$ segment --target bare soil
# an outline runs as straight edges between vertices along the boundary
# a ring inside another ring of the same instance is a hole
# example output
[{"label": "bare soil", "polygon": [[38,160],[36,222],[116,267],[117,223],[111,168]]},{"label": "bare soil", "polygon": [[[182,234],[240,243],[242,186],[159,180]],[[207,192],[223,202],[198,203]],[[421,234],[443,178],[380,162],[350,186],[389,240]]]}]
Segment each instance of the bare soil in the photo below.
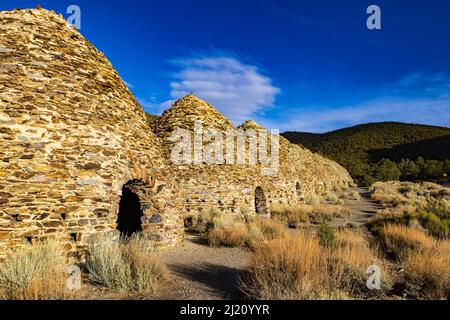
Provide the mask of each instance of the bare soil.
[{"label": "bare soil", "polygon": [[348,193],[353,191],[357,191],[361,197],[359,200],[345,199],[345,205],[351,212],[348,218],[337,219],[333,221],[333,225],[339,227],[344,227],[365,228],[365,225],[371,217],[377,213],[382,207],[381,205],[370,199],[369,191],[367,187],[355,187],[345,191],[337,192],[335,193],[339,196],[344,193]]},{"label": "bare soil", "polygon": [[[243,248],[211,248],[198,235],[187,235],[184,244],[161,252],[162,259],[167,264],[173,275],[169,283],[153,295],[148,295],[146,299],[180,299],[191,300],[204,299],[208,300],[219,299],[244,299],[245,295],[238,289],[238,278],[244,275],[249,265],[251,252]],[[333,225],[337,227],[348,227],[365,229],[365,224],[381,207],[370,199],[368,189],[359,187],[344,191],[347,193],[356,190],[361,196],[360,200],[345,200],[345,206],[351,210],[351,216],[334,220]]]},{"label": "bare soil", "polygon": [[[186,234],[184,243],[178,247],[166,249],[158,253],[171,272],[170,279],[158,288],[156,292],[143,295],[123,294],[85,283],[82,290],[76,294],[76,299],[138,299],[181,300],[212,300],[245,299],[245,295],[239,290],[238,282],[240,277],[244,276],[249,266],[251,253],[248,249],[242,248],[210,247],[201,236],[193,234]],[[365,230],[365,224],[381,207],[369,198],[368,189],[359,187],[336,193],[339,197],[343,192],[347,193],[355,190],[361,195],[361,199],[357,200],[345,199],[345,206],[350,209],[351,213],[349,217],[339,218],[332,222],[333,226],[343,228],[360,228]],[[290,230],[294,233],[299,230]]]},{"label": "bare soil", "polygon": [[238,288],[239,277],[245,273],[249,265],[249,260],[251,252],[246,249],[240,248],[227,248],[223,247],[213,248],[208,246],[200,236],[187,234],[183,245],[178,247],[166,250],[160,253],[162,258],[172,272],[173,276],[168,285],[160,290],[157,295],[148,298],[157,299],[187,299],[192,300],[243,299],[244,295]]}]

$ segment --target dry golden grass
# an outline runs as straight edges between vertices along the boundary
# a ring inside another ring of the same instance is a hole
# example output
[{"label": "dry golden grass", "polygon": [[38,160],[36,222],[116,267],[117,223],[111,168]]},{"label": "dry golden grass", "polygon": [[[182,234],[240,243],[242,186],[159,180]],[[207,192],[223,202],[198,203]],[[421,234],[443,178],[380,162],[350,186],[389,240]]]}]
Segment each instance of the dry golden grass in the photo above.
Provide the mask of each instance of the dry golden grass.
[{"label": "dry golden grass", "polygon": [[420,288],[421,294],[430,299],[450,299],[450,241],[440,241],[434,248],[424,249],[417,251],[413,251],[408,254],[404,260],[403,264],[406,276],[409,282],[415,285],[416,288]]},{"label": "dry golden grass", "polygon": [[4,260],[0,262],[0,298],[12,300],[62,299],[68,296],[68,292],[66,289],[66,266],[67,260],[66,253],[61,245],[54,240],[45,240],[45,241],[14,250],[9,253]]},{"label": "dry golden grass", "polygon": [[261,244],[255,247],[252,261],[251,276],[245,281],[241,281],[241,289],[248,295],[253,298],[260,299],[311,299],[317,296],[317,288],[323,287],[323,275],[317,275],[320,271],[326,270],[326,260],[323,253],[323,249],[313,237],[309,236],[297,236],[297,237],[280,240],[276,240]]},{"label": "dry golden grass", "polygon": [[305,202],[309,205],[317,205],[321,203],[321,198],[318,196],[314,194],[307,194],[305,197]]},{"label": "dry golden grass", "polygon": [[209,245],[217,247],[217,246],[240,247],[246,245],[246,238],[248,231],[247,226],[243,223],[236,223],[220,227],[214,227],[209,231],[207,236]]},{"label": "dry golden grass", "polygon": [[257,218],[249,221],[249,228],[258,228],[262,233],[265,239],[269,240],[285,238],[286,234],[286,230],[284,225],[278,221],[266,218]]},{"label": "dry golden grass", "polygon": [[421,296],[432,299],[450,298],[450,241],[446,240],[438,240],[426,234],[426,232],[420,229],[399,225],[387,225],[380,237],[380,239],[384,247],[394,252],[404,269],[408,288],[412,291],[412,295]]},{"label": "dry golden grass", "polygon": [[239,247],[246,246],[252,248],[254,244],[261,241],[280,238],[284,237],[286,231],[283,225],[279,222],[266,218],[262,218],[255,216],[251,217],[247,217],[246,221],[237,216],[229,215],[221,215],[213,218],[213,225],[210,229],[207,234],[208,243],[212,246],[218,246]]},{"label": "dry golden grass", "polygon": [[336,285],[344,288],[348,291],[359,296],[370,296],[378,292],[366,291],[365,283],[368,277],[366,273],[368,267],[372,265],[378,265],[382,270],[382,289],[387,290],[391,285],[391,276],[387,267],[383,261],[378,258],[379,254],[379,249],[370,247],[368,242],[365,237],[360,231],[354,230],[342,230],[337,233],[336,245],[332,250],[332,259],[337,266],[338,264],[339,281]]},{"label": "dry golden grass", "polygon": [[[257,299],[327,299],[358,298],[369,294],[365,287],[367,267],[375,263],[381,266],[381,262],[376,258],[362,235],[351,231],[343,233],[339,233],[336,247],[330,248],[321,246],[316,236],[301,233],[285,238],[258,244],[254,249],[251,264],[250,275],[240,281],[241,290],[246,293],[249,297]],[[384,281],[384,287],[390,282]],[[383,273],[387,280],[387,274]]]},{"label": "dry golden grass", "polygon": [[156,257],[154,243],[150,240],[141,235],[137,234],[125,239],[120,237],[120,233],[116,232],[102,235],[93,243],[88,248],[86,266],[91,280],[96,283],[118,291],[125,291],[130,290],[141,293],[154,290],[159,283],[167,278],[168,272],[165,265]]},{"label": "dry golden grass", "polygon": [[434,246],[436,242],[436,240],[427,235],[423,230],[400,225],[392,224],[388,224],[384,229],[381,235],[380,234],[380,239],[384,247],[394,252],[398,257],[400,259],[404,258],[411,250],[417,251],[423,249],[428,249]]},{"label": "dry golden grass", "polygon": [[277,205],[271,207],[271,213],[273,217],[286,221],[290,227],[296,228],[302,224],[312,222],[310,223],[319,224],[323,222],[330,221],[336,218],[347,217],[350,215],[350,211],[346,208],[340,205],[330,204],[317,204],[315,205],[299,205],[295,206]]},{"label": "dry golden grass", "polygon": [[342,194],[342,197],[350,200],[359,200],[361,199],[361,195],[356,191],[350,191],[352,192],[347,192]]},{"label": "dry golden grass", "polygon": [[430,183],[392,182],[381,183],[377,182],[371,188],[371,197],[382,204],[387,208],[377,214],[369,223],[369,227],[372,232],[377,233],[381,232],[383,225],[392,223],[410,225],[419,223],[424,228],[428,230],[433,236],[443,239],[448,238],[450,234],[450,201],[448,197],[450,189],[436,184]]},{"label": "dry golden grass", "polygon": [[440,199],[444,205],[448,207],[449,205],[448,200],[444,199],[444,196],[449,194],[450,189],[434,183],[426,182],[420,183],[404,182],[392,181],[390,182],[376,182],[370,187],[371,197],[373,200],[377,201],[386,207],[394,207],[404,205],[408,205],[420,208],[427,208],[431,199]]}]

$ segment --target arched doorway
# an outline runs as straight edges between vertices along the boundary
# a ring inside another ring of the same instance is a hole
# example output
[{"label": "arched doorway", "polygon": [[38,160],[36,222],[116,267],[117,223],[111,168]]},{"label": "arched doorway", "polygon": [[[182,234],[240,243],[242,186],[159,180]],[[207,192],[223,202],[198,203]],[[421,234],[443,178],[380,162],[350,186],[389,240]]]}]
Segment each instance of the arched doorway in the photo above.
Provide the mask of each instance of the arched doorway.
[{"label": "arched doorway", "polygon": [[143,214],[141,207],[140,199],[136,193],[132,191],[135,183],[132,181],[124,185],[122,189],[122,195],[119,204],[119,209],[117,223],[117,228],[123,236],[129,236],[136,232],[142,231],[142,225],[141,218]]},{"label": "arched doorway", "polygon": [[299,182],[296,182],[296,185],[295,185],[297,197],[301,197],[302,193],[301,186]]},{"label": "arched doorway", "polygon": [[255,210],[257,214],[264,215],[268,215],[269,213],[269,209],[267,205],[267,202],[266,197],[262,188],[258,186],[255,190]]}]

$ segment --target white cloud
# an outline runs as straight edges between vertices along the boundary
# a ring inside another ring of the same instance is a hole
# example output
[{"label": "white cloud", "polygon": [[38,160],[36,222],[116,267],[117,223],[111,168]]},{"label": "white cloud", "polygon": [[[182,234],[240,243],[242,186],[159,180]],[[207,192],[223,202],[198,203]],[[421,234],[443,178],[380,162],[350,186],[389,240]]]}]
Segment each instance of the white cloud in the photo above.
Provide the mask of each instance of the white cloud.
[{"label": "white cloud", "polygon": [[[180,68],[179,72],[173,74],[174,81],[170,84],[172,90],[170,94],[173,99],[178,99],[191,92],[208,101],[228,117],[237,125],[261,112],[266,108],[273,106],[276,94],[281,90],[272,85],[272,80],[268,77],[262,74],[256,66],[245,64],[232,57],[220,56],[213,56],[211,57],[197,57],[172,60],[171,62],[176,66]],[[168,107],[173,100],[169,100],[162,104],[163,107]]]},{"label": "white cloud", "polygon": [[288,119],[283,115],[274,121],[269,120],[260,122],[267,126],[278,127],[283,131],[288,130],[314,132],[323,132],[364,123],[387,121],[394,121],[444,126],[450,126],[450,79],[445,73],[413,73],[390,85],[387,90],[388,94],[376,99],[372,99],[358,104],[340,106],[333,108],[298,108],[285,110],[284,114],[289,115]]},{"label": "white cloud", "polygon": [[294,116],[289,119],[282,119],[270,124],[273,127],[279,126],[282,131],[289,130],[312,132],[324,132],[344,127],[365,123],[387,121],[395,121],[411,123],[431,124],[435,125],[450,126],[450,98],[428,99],[429,98],[420,99],[413,99],[393,97],[389,97],[369,101],[356,105],[340,107],[325,110],[321,109],[317,109],[313,111],[297,109],[298,110],[287,110],[286,113]]}]

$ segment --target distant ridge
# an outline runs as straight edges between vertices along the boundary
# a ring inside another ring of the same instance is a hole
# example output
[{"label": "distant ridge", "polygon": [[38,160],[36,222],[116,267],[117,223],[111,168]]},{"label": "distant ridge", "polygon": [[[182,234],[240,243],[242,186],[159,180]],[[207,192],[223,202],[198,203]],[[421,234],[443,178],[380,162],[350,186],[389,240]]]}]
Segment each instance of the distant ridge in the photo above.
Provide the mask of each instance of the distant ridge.
[{"label": "distant ridge", "polygon": [[380,122],[359,125],[320,134],[301,132],[286,132],[281,135],[293,142],[336,161],[347,169],[354,178],[358,176],[372,164],[384,158],[397,162],[405,158],[414,160],[420,157],[430,160],[443,160],[450,159],[450,128],[435,126],[394,122]]}]

